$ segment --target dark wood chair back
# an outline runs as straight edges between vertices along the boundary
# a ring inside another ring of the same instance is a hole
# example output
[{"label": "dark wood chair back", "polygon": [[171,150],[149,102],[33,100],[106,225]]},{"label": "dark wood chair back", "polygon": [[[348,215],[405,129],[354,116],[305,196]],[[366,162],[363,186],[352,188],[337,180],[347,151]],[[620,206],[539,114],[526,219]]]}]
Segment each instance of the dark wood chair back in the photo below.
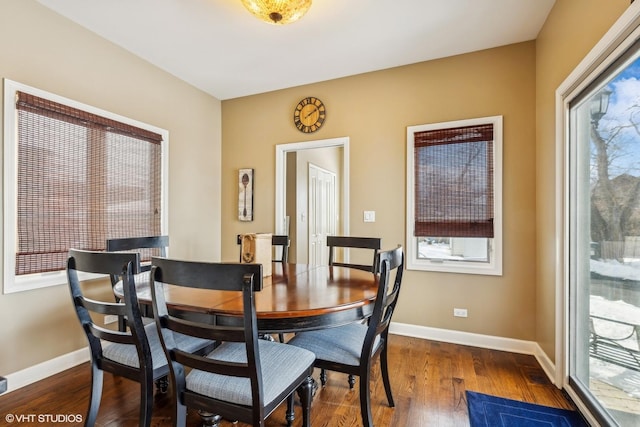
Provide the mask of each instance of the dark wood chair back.
[{"label": "dark wood chair back", "polygon": [[[106,251],[111,252],[134,251],[140,253],[139,273],[150,271],[150,262],[152,256],[157,256],[166,257],[169,244],[169,235],[160,235],[156,236],[148,236],[106,239]],[[110,274],[112,289],[122,279],[121,274]],[[120,316],[118,320],[118,329],[123,332],[126,328],[125,318]],[[116,302],[120,300],[114,295]],[[146,316],[151,314],[143,313]]]},{"label": "dark wood chair back", "polygon": [[[364,271],[377,272],[378,260],[377,260],[379,251],[381,247],[381,238],[365,237],[339,236],[327,236],[327,246],[329,250],[329,259],[328,264],[331,266],[341,266],[359,269]],[[369,249],[373,251],[371,264],[361,264],[340,262],[336,262],[336,248],[346,248]]]},{"label": "dark wood chair back", "polygon": [[288,259],[288,254],[290,243],[289,236],[285,235],[272,235],[272,245],[277,252],[279,247],[281,251],[281,256],[278,258],[274,257],[273,262],[287,263]]},{"label": "dark wood chair back", "polygon": [[[288,386],[274,402],[265,402],[264,381],[271,379],[263,376],[261,360],[262,346],[287,346],[283,344],[259,340],[254,293],[263,289],[262,264],[212,263],[185,261],[153,257],[150,280],[154,315],[167,356],[170,361],[171,376],[177,408],[176,425],[184,425],[187,406],[232,420],[236,420],[257,426],[286,398],[289,405],[288,413],[293,410],[293,391],[305,383],[308,390],[304,412],[307,420],[311,396],[311,373],[313,369],[313,360],[305,372]],[[216,321],[215,315],[192,318],[187,312],[184,318],[176,311],[169,312],[165,298],[165,286],[169,285],[177,287],[219,290],[239,293],[242,298],[242,312],[232,324]],[[219,382],[224,383],[223,376],[246,378],[253,404],[243,404],[206,395],[188,388],[185,373],[194,370],[214,375],[204,382],[213,387]],[[208,357],[204,358],[177,348],[172,337],[176,333],[213,340],[220,344]],[[227,357],[230,347],[236,357]],[[238,350],[237,343],[242,343],[242,351]]]},{"label": "dark wood chair back", "polygon": [[[404,252],[401,245],[394,249],[378,253],[379,286],[372,315],[369,319],[369,326],[364,346],[365,350],[371,350],[377,337],[381,335],[386,345],[388,331],[392,316],[396,306],[401,287],[404,268]],[[363,354],[371,354],[371,352],[363,351]]]},{"label": "dark wood chair back", "polygon": [[[74,308],[89,344],[91,357],[92,385],[89,409],[85,421],[85,425],[94,425],[100,404],[104,371],[139,382],[143,391],[141,398],[140,417],[140,425],[150,426],[153,398],[153,380],[167,375],[168,370],[167,364],[155,371],[153,367],[151,352],[138,303],[133,275],[139,272],[139,253],[120,253],[96,252],[70,249],[67,265],[67,277]],[[124,298],[122,302],[105,302],[86,298],[83,294],[78,276],[79,272],[121,276],[123,280]],[[104,357],[103,342],[108,342],[117,345],[127,344],[135,346],[139,360],[139,367],[126,365]],[[109,330],[93,320],[92,315],[98,320],[107,315],[126,316],[128,320],[129,332]]]},{"label": "dark wood chair back", "polygon": [[166,257],[169,244],[169,235],[159,235],[157,236],[131,237],[123,238],[107,239],[106,244],[106,250],[110,252],[127,251],[136,251],[140,252],[141,267],[141,271],[148,271],[150,268],[150,261],[152,256],[157,256]]},{"label": "dark wood chair back", "polygon": [[[280,248],[281,252],[280,257],[273,257],[272,261],[275,262],[286,263],[288,259],[288,253],[290,245],[290,241],[289,236],[285,235],[272,235],[272,245],[276,251]],[[237,244],[240,245],[242,244],[241,235],[237,235]],[[242,260],[242,254],[240,254],[240,260]]]}]

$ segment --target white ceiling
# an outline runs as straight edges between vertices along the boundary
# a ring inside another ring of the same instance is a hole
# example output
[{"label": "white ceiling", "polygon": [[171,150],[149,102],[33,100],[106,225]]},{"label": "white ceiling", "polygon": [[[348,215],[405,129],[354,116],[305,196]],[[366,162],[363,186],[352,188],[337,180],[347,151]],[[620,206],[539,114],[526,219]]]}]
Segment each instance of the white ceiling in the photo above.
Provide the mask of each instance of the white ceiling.
[{"label": "white ceiling", "polygon": [[315,0],[308,13],[298,22],[283,26],[270,25],[255,18],[244,8],[239,0],[37,0],[42,4],[200,89],[223,100],[383,69],[535,39],[555,0]]}]

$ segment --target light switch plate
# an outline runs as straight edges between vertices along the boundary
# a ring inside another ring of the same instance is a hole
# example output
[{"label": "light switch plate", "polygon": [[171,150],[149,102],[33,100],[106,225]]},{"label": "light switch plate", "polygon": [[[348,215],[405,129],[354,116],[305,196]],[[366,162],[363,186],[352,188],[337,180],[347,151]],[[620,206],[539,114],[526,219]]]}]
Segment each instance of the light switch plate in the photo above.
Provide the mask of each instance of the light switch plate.
[{"label": "light switch plate", "polygon": [[375,222],[375,211],[364,211],[364,222]]}]

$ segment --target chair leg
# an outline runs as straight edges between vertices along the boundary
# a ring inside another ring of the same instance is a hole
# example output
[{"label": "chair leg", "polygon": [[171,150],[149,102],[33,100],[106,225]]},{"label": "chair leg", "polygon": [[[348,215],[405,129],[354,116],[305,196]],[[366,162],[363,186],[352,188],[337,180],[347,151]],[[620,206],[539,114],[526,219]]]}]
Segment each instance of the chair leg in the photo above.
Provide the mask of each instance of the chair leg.
[{"label": "chair leg", "polygon": [[327,376],[326,369],[322,368],[320,372],[320,378],[322,386],[325,386],[327,381]]},{"label": "chair leg", "polygon": [[165,376],[160,378],[155,381],[156,387],[158,388],[159,392],[163,394],[167,392],[168,391],[169,381],[168,376]]},{"label": "chair leg", "polygon": [[312,401],[313,395],[314,381],[312,376],[308,376],[305,382],[298,389],[298,393],[301,401],[303,420],[302,427],[311,427],[310,412],[311,414],[310,408]]},{"label": "chair leg", "polygon": [[363,372],[360,376],[359,392],[360,396],[360,401],[361,415],[363,423],[363,427],[373,427],[372,416],[370,404],[370,389],[369,372]]},{"label": "chair leg", "polygon": [[[203,422],[203,427],[219,427],[219,424],[222,419],[223,418],[219,415],[208,412],[202,411],[198,411],[199,415],[201,418]],[[185,417],[186,419],[186,414]]]},{"label": "chair leg", "polygon": [[142,379],[140,385],[141,389],[140,402],[140,408],[139,425],[141,426],[150,427],[152,419],[153,401],[154,384],[153,379],[151,375],[148,376]]},{"label": "chair leg", "polygon": [[391,409],[397,405],[393,401],[393,395],[391,392],[391,383],[389,380],[389,370],[387,362],[387,344],[385,341],[383,350],[380,355],[380,370],[382,373],[382,381],[384,384],[384,390],[387,394],[387,400]]},{"label": "chair leg", "polygon": [[287,398],[287,408],[285,418],[287,422],[287,427],[291,427],[295,418],[294,405],[294,393],[291,393]]},{"label": "chair leg", "polygon": [[348,377],[349,388],[352,389],[354,388],[355,384],[355,376],[351,374],[349,374]]},{"label": "chair leg", "polygon": [[103,385],[103,371],[92,363],[91,366],[92,373],[91,374],[91,386],[89,406],[85,420],[85,426],[94,426],[95,424],[99,409]]},{"label": "chair leg", "polygon": [[392,391],[390,383],[388,371],[387,356],[387,348],[385,342],[385,347],[383,348],[380,356],[381,372],[387,398],[390,408],[395,406],[392,394]]}]

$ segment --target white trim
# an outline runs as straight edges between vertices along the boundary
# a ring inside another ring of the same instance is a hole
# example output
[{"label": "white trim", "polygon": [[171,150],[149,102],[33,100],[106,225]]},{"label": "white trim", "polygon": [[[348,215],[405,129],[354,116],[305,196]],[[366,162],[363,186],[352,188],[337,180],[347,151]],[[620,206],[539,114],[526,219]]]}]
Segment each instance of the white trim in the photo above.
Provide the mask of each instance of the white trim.
[{"label": "white trim", "polygon": [[569,261],[569,232],[568,228],[569,214],[565,201],[569,186],[568,165],[569,158],[568,121],[569,102],[597,76],[640,37],[640,2],[631,4],[601,39],[556,90],[555,99],[555,130],[556,152],[555,201],[556,205],[555,220],[555,242],[556,260],[555,291],[556,302],[555,347],[556,373],[554,383],[563,385],[585,417],[596,426],[594,418],[571,388],[568,381],[569,363],[568,345],[570,337],[568,329],[569,311],[568,272],[565,268]]},{"label": "white trim", "polygon": [[[503,255],[502,205],[503,191],[502,185],[503,177],[503,115],[486,117],[412,126],[407,126],[406,146],[406,258],[408,270],[416,270],[502,276]],[[414,133],[429,130],[451,128],[493,123],[494,137],[494,234],[492,240],[490,262],[473,262],[418,259],[416,238],[413,233],[415,205],[414,194]]]},{"label": "white trim", "polygon": [[44,379],[48,377],[86,362],[90,360],[90,355],[88,347],[86,347],[57,357],[49,360],[13,373],[6,375],[8,388],[7,393],[11,392],[23,387]]},{"label": "white trim", "polygon": [[279,144],[275,146],[276,154],[275,185],[275,228],[276,234],[284,234],[286,210],[285,184],[286,156],[288,152],[311,149],[334,147],[343,147],[343,172],[341,177],[342,183],[342,191],[341,216],[343,229],[346,235],[349,231],[349,145],[350,141],[349,137],[339,137],[335,138],[283,144]]},{"label": "white trim", "polygon": [[[17,146],[16,139],[17,125],[16,102],[16,91],[20,91],[67,105],[98,115],[147,130],[160,134],[163,139],[161,146],[162,174],[161,197],[161,207],[162,213],[161,224],[162,234],[168,234],[168,198],[169,134],[167,130],[122,116],[17,82],[4,78],[4,141],[3,210],[4,214],[3,225],[3,293],[6,294],[51,286],[66,284],[66,275],[64,271],[50,272],[16,277],[14,273],[15,269],[15,256],[17,220],[16,216],[17,180]],[[81,281],[97,277],[84,274],[80,275]]]},{"label": "white trim", "polygon": [[[572,402],[577,406],[578,411],[581,415],[587,422],[589,426],[600,426],[599,421],[595,418],[587,407],[580,398],[580,397],[572,388],[566,387],[564,389],[570,398]],[[557,372],[561,370],[558,366]]]}]

